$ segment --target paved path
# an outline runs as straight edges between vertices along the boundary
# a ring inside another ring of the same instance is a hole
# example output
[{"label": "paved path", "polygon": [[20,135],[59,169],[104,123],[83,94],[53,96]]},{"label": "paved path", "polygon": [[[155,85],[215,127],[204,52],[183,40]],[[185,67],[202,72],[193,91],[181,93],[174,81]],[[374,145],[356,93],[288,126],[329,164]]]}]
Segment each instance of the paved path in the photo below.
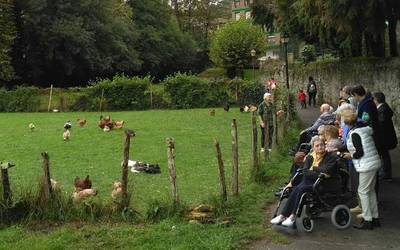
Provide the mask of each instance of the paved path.
[{"label": "paved path", "polygon": [[[293,243],[286,245],[274,244],[268,239],[262,240],[250,246],[249,249],[274,249],[278,250],[291,249],[300,249],[314,250],[325,249],[344,250],[393,249],[400,249],[400,150],[397,148],[391,152],[393,167],[393,174],[394,180],[390,183],[385,182],[381,183],[379,195],[379,208],[382,227],[370,231],[358,230],[351,228],[344,230],[336,230],[330,221],[329,213],[321,218],[315,221],[315,227],[313,232],[309,234],[304,233],[300,233],[294,230],[285,230],[280,227],[273,228],[277,231],[288,236],[289,240]],[[305,127],[312,123],[319,114],[319,110],[315,108],[300,111],[299,115]],[[267,224],[271,216],[269,213],[266,217]]]}]

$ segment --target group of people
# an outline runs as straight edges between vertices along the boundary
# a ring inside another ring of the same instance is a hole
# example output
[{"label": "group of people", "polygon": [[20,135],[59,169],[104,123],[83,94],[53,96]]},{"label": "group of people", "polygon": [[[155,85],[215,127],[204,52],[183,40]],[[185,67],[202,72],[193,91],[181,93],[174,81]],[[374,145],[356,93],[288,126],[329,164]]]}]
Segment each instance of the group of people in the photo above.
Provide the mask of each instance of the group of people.
[{"label": "group of people", "polygon": [[297,94],[298,100],[299,104],[300,102],[300,107],[304,109],[307,108],[307,95],[308,97],[308,104],[310,108],[312,104],[315,108],[316,105],[317,87],[317,86],[315,81],[314,81],[313,77],[310,76],[309,79],[306,92],[302,89],[299,90]]},{"label": "group of people", "polygon": [[[292,173],[299,168],[303,171],[303,178],[301,182],[294,186],[292,182],[287,185],[292,191],[281,213],[270,221],[273,224],[279,224],[290,227],[295,223],[295,212],[299,204],[302,194],[308,191],[312,191],[312,187],[316,179],[322,175],[329,177],[337,175],[339,158],[353,174],[353,178],[357,181],[358,206],[351,209],[352,212],[360,212],[357,216],[361,221],[353,227],[359,229],[372,229],[380,226],[377,197],[379,189],[379,179],[392,182],[392,165],[389,151],[397,146],[397,138],[392,120],[393,112],[386,102],[384,93],[380,92],[368,93],[362,85],[346,86],[340,90],[340,98],[336,109],[328,104],[321,104],[321,114],[312,126],[302,131],[299,137],[299,141],[295,151],[294,163],[291,169]],[[312,150],[302,153],[302,145],[309,142]],[[312,76],[309,81],[313,81]]]}]

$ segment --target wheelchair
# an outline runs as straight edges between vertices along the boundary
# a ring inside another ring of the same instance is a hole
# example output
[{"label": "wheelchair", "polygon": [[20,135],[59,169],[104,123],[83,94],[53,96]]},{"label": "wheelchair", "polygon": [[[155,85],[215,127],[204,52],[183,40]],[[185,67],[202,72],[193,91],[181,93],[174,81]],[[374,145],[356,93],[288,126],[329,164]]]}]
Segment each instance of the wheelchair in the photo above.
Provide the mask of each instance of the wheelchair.
[{"label": "wheelchair", "polygon": [[[302,194],[296,213],[296,220],[295,227],[300,231],[309,233],[314,230],[314,220],[320,216],[324,212],[331,212],[330,218],[333,225],[338,229],[345,229],[349,227],[351,223],[351,213],[348,204],[353,200],[354,194],[349,190],[348,183],[350,177],[346,169],[343,167],[339,169],[339,174],[336,176],[327,178],[322,175],[320,175],[314,183],[311,192],[306,192]],[[291,192],[292,188],[285,188],[282,193],[279,199],[278,204],[272,217],[276,217],[283,201],[288,198]],[[302,178],[302,171],[298,171],[292,179],[293,185],[297,185]]]}]

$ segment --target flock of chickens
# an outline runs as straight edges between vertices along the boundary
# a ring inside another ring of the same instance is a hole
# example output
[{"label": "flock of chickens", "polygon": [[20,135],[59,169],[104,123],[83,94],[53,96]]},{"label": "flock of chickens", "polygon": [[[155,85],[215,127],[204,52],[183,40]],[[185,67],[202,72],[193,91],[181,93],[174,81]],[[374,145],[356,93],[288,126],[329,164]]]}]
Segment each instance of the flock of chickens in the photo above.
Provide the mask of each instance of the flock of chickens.
[{"label": "flock of chickens", "polygon": [[[257,111],[257,106],[250,104],[242,106],[239,108],[240,112],[245,112],[245,113]],[[216,110],[214,109],[209,109],[209,115],[211,116],[215,116]],[[227,104],[222,108],[227,112],[229,112],[230,108],[230,106],[231,105]]]},{"label": "flock of chickens", "polygon": [[[114,129],[120,129],[124,127],[125,121],[123,120],[112,120],[110,116],[100,116],[100,118],[98,122],[97,123],[100,129],[101,128],[104,132],[108,132]],[[64,141],[68,141],[70,139],[71,135],[72,124],[70,120],[69,120],[64,124],[63,129],[64,127],[63,137]],[[79,127],[83,127],[87,124],[87,120],[85,119],[78,118],[77,120],[77,124]],[[31,131],[34,131],[36,127],[34,123],[30,123],[29,122],[28,127]]]}]

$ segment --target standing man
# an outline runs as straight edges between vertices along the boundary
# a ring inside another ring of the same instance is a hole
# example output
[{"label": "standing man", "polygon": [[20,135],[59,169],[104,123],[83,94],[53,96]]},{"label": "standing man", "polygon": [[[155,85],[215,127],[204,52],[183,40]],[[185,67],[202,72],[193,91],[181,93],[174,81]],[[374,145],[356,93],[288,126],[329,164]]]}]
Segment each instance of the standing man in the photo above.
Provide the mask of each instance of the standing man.
[{"label": "standing man", "polygon": [[[264,101],[259,105],[258,110],[261,132],[261,149],[262,153],[266,149],[270,150],[271,148],[274,130],[274,121],[275,107],[273,103],[272,94],[270,93],[265,93],[263,97]],[[269,146],[265,145],[266,127],[267,124],[268,126],[269,138],[268,145]],[[281,110],[275,114],[278,115],[284,112]]]},{"label": "standing man", "polygon": [[307,86],[307,91],[309,98],[309,105],[311,108],[311,103],[313,103],[313,106],[316,107],[316,103],[317,87],[315,82],[312,76],[309,77],[309,82]]},{"label": "standing man", "polygon": [[373,94],[374,102],[377,106],[378,116],[378,121],[380,126],[382,139],[385,143],[382,146],[381,152],[382,166],[381,172],[380,174],[383,180],[392,181],[392,165],[389,150],[394,149],[398,143],[397,138],[392,119],[393,115],[393,111],[385,101],[385,95],[381,92],[376,92]]}]

